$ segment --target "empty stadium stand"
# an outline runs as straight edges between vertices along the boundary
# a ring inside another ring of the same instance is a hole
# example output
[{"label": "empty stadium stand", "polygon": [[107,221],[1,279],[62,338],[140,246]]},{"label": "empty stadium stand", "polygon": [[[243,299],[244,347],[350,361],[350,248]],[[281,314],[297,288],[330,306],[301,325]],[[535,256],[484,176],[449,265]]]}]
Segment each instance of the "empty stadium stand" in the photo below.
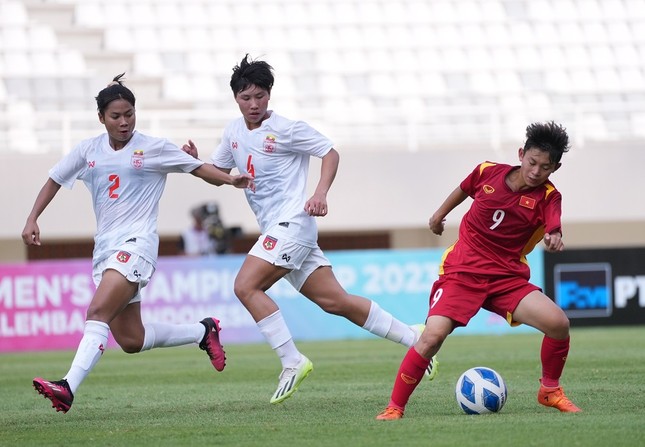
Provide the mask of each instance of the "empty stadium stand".
[{"label": "empty stadium stand", "polygon": [[[231,94],[227,84],[231,69],[245,53],[265,58],[277,69],[274,104],[283,114],[296,115],[317,122],[348,150],[422,150],[478,142],[494,148],[517,135],[517,126],[530,120],[551,118],[566,121],[584,141],[613,141],[643,137],[645,116],[645,2],[641,0],[240,0],[110,0],[3,0],[0,4],[0,152],[55,152],[96,131],[93,97],[115,73],[127,72],[128,85],[135,90],[150,126],[157,126],[171,138],[184,139],[189,128],[201,135],[211,135],[231,117]],[[15,144],[18,133],[23,144]]]}]

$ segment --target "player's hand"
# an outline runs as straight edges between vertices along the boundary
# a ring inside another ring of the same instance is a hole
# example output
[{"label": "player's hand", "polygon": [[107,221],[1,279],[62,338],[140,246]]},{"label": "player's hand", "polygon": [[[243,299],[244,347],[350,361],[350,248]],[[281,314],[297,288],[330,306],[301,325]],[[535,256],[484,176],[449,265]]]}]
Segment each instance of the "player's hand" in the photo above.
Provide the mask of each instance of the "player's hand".
[{"label": "player's hand", "polygon": [[25,226],[22,232],[22,236],[23,242],[27,245],[32,245],[41,246],[39,227],[35,221],[32,222],[28,221]]},{"label": "player's hand", "polygon": [[243,189],[248,188],[255,192],[255,186],[254,179],[251,175],[247,174],[236,175],[232,176],[232,183],[231,183],[234,187]]},{"label": "player's hand", "polygon": [[434,215],[429,219],[429,227],[432,232],[437,235],[441,235],[443,232],[445,228],[445,222],[446,222],[445,218],[440,218]]},{"label": "player's hand", "polygon": [[310,216],[314,216],[323,217],[327,215],[328,211],[326,196],[323,194],[314,194],[305,204],[304,209]]},{"label": "player's hand", "polygon": [[564,250],[564,245],[562,241],[562,237],[560,233],[553,233],[551,234],[545,234],[544,239],[545,249],[549,252],[558,252]]},{"label": "player's hand", "polygon": [[188,143],[183,145],[181,149],[188,154],[194,157],[195,158],[199,158],[198,154],[198,150],[193,141],[189,139]]}]

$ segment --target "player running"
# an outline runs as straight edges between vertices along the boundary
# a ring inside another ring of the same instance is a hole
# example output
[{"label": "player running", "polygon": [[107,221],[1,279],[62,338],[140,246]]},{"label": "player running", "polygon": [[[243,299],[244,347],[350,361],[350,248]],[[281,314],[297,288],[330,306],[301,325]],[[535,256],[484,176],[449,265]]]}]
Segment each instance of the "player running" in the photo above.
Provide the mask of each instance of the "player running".
[{"label": "player running", "polygon": [[[254,319],[260,331],[281,360],[282,368],[278,386],[269,403],[279,403],[290,397],[313,368],[312,362],[298,350],[278,306],[265,292],[283,277],[298,291],[328,313],[339,315],[374,334],[409,347],[414,344],[421,332],[420,327],[403,324],[371,300],[347,293],[334,276],[330,263],[317,244],[318,233],[315,217],[325,217],[328,212],[327,194],[336,175],[340,157],[330,140],[306,123],[285,118],[268,109],[274,78],[271,66],[264,61],[250,59],[248,55],[234,68],[230,85],[242,115],[227,126],[220,143],[212,156],[213,165],[228,173],[233,169],[251,174],[255,180],[255,190],[246,190],[247,200],[257,219],[262,233],[248,254],[234,282],[235,294]],[[323,159],[320,176],[313,194],[308,200],[306,183],[311,156]],[[197,149],[191,140],[183,149],[196,156]],[[436,373],[436,362],[428,362],[429,378]]]},{"label": "player running", "polygon": [[581,412],[564,394],[559,382],[569,350],[569,321],[564,312],[536,286],[529,283],[530,273],[526,255],[543,239],[547,252],[563,251],[561,223],[561,194],[548,179],[561,165],[561,156],[570,149],[568,136],[563,126],[550,122],[532,124],[527,127],[525,146],[518,151],[520,166],[486,162],[477,166],[447,198],[429,220],[429,228],[439,236],[444,232],[445,217],[468,197],[474,198],[471,206],[461,221],[458,239],[443,255],[438,278],[432,287],[428,316],[425,329],[417,343],[406,354],[399,368],[388,407],[377,416],[377,420],[395,420],[403,417],[406,404],[422,377],[431,358],[437,354],[447,336],[458,326],[465,326],[480,308],[499,314],[512,325],[527,324],[544,333],[541,351],[542,375],[537,398],[539,403],[566,412]]},{"label": "player running", "polygon": [[157,230],[158,206],[169,172],[189,173],[215,185],[229,184],[239,188],[252,187],[252,178],[248,175],[231,176],[185,153],[180,148],[164,139],[144,135],[136,131],[135,95],[122,83],[120,75],[96,96],[99,120],[108,132],[81,142],[49,171],[49,177],[37,197],[22,233],[23,242],[28,245],[41,245],[38,218],[63,186],[71,188],[77,179],[84,182],[91,194],[97,225],[93,258],[93,276],[97,289],[87,310],[84,333],[69,371],[62,380],[51,381],[38,377],[32,381],[36,390],[50,400],[57,411],[67,412],[71,407],[77,389],[99,360],[107,345],[109,330],[125,353],[135,353],[155,348],[197,343],[207,353],[215,370],[222,371],[225,366],[225,353],[219,339],[219,321],[213,317],[191,324],[141,323],[141,289],[146,286],[155,271],[159,241]]}]

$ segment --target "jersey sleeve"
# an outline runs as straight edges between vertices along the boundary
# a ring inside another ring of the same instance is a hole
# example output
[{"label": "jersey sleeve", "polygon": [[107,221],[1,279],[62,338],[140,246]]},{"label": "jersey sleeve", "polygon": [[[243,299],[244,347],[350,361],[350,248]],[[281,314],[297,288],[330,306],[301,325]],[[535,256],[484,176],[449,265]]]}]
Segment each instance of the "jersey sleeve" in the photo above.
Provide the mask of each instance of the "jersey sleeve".
[{"label": "jersey sleeve", "polygon": [[232,169],[236,167],[236,164],[233,155],[231,151],[230,132],[230,125],[224,130],[221,141],[212,154],[210,160],[212,164],[219,168],[226,169]]},{"label": "jersey sleeve", "polygon": [[562,234],[561,223],[561,207],[562,197],[559,191],[554,190],[548,194],[544,213],[545,225],[545,233],[549,234],[558,231]]},{"label": "jersey sleeve", "polygon": [[333,147],[333,142],[321,133],[305,122],[301,121],[294,121],[292,129],[291,149],[296,152],[305,153],[320,158],[324,157]]},{"label": "jersey sleeve", "polygon": [[476,166],[472,172],[460,183],[460,188],[467,194],[472,198],[474,197],[477,187],[479,180],[484,169],[489,165],[492,165],[488,162],[484,162]]},{"label": "jersey sleeve", "polygon": [[63,158],[49,170],[49,177],[57,183],[68,189],[72,188],[74,183],[77,179],[81,178],[88,168],[86,158],[84,155],[86,148],[82,141],[72,151]]},{"label": "jersey sleeve", "polygon": [[193,157],[185,152],[175,144],[168,141],[164,140],[161,152],[161,167],[162,171],[170,173],[173,172],[179,172],[188,173],[193,171],[205,163],[201,160]]},{"label": "jersey sleeve", "polygon": [[485,161],[475,167],[473,171],[461,182],[460,187],[462,190],[473,199],[480,183],[482,177],[486,177],[486,170],[491,167],[496,166],[496,163]]}]

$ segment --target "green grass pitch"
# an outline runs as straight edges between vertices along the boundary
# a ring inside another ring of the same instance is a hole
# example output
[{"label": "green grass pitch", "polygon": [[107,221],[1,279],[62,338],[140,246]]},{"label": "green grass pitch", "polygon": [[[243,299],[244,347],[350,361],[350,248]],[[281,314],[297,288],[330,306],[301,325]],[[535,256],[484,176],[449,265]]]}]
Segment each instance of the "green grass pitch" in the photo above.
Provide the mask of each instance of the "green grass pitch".
[{"label": "green grass pitch", "polygon": [[[0,446],[456,446],[515,446],[645,446],[645,326],[621,328],[582,328],[572,330],[571,350],[562,383],[569,397],[584,410],[579,414],[564,414],[537,404],[536,395],[540,371],[539,354],[541,335],[533,333],[498,336],[450,336],[441,351],[439,375],[433,382],[424,381],[413,395],[403,420],[384,422],[373,419],[387,404],[394,377],[405,351],[402,346],[378,339],[327,342],[302,342],[297,345],[314,363],[314,370],[293,397],[278,405],[268,404],[280,371],[279,361],[267,345],[227,345],[228,365],[223,373],[214,371],[204,353],[195,347],[160,349],[131,356],[114,349],[109,350],[79,389],[72,409],[66,414],[58,413],[30,387],[33,376],[57,379],[67,371],[74,352],[0,354],[1,409],[0,414]],[[462,413],[454,398],[454,384],[462,371],[480,365],[492,367],[503,375],[510,392],[505,408],[498,414],[469,416]]]}]

